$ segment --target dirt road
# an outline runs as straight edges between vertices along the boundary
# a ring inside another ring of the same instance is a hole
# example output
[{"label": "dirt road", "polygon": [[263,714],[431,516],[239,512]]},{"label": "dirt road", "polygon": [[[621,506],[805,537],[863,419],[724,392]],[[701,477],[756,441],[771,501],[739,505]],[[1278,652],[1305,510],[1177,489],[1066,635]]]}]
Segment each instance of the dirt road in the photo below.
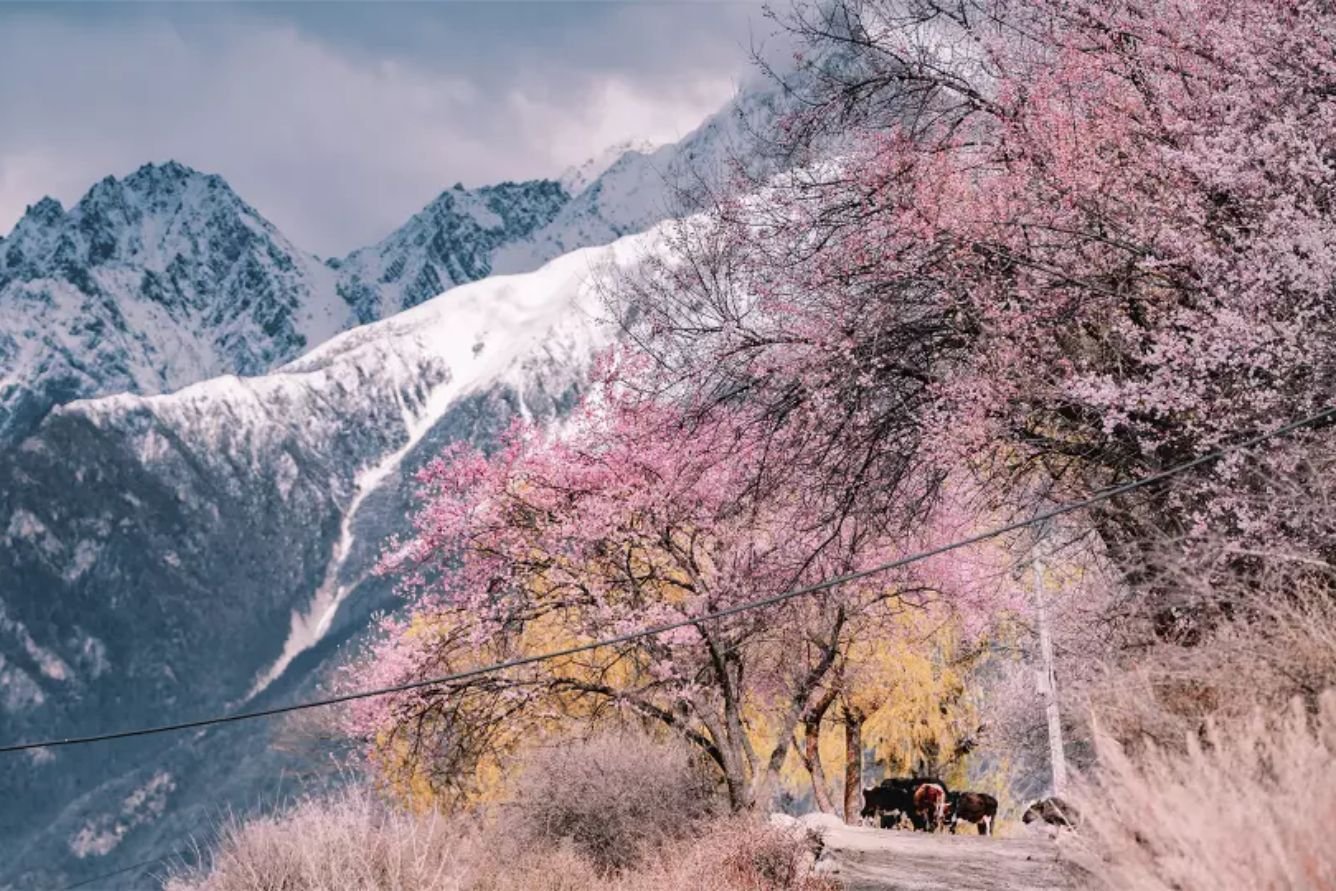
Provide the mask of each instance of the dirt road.
[{"label": "dirt road", "polygon": [[831,861],[823,867],[842,880],[850,891],[1040,891],[1078,891],[1080,885],[1059,860],[1056,843],[1045,837],[998,838],[973,835],[930,834],[837,825],[820,826],[827,851],[821,859]]}]

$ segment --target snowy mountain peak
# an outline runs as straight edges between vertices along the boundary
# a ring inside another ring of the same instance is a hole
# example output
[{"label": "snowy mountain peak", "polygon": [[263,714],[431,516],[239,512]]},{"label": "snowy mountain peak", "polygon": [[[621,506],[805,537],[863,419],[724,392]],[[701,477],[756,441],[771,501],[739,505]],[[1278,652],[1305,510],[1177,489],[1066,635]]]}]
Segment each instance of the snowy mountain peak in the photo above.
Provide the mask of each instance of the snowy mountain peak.
[{"label": "snowy mountain peak", "polygon": [[31,207],[4,244],[4,254],[0,261],[0,286],[13,279],[32,280],[51,277],[62,279],[91,294],[96,292],[97,284],[88,274],[91,268],[116,263],[140,263],[156,271],[164,270],[177,257],[214,249],[236,255],[252,239],[275,239],[278,233],[256,211],[239,198],[220,176],[203,174],[174,161],[159,165],[145,165],[122,180],[110,175],[99,181],[66,213],[55,199],[46,198]]},{"label": "snowy mountain peak", "polygon": [[172,159],[158,164],[146,163],[125,179],[126,184],[136,188],[146,185],[151,186],[164,183],[179,183],[192,178],[210,176]]},{"label": "snowy mountain peak", "polygon": [[35,204],[28,206],[23,217],[18,226],[22,226],[25,221],[29,221],[30,225],[40,226],[53,225],[66,213],[61,203],[53,197],[45,196]]},{"label": "snowy mountain peak", "polygon": [[260,373],[346,328],[351,316],[334,291],[331,272],[293,246],[220,178],[170,162],[144,166],[122,179],[108,176],[97,183],[67,212],[49,198],[32,207],[0,247],[0,303],[7,309],[0,317],[0,442],[23,434],[52,407],[75,398],[109,392],[162,392],[223,372]]},{"label": "snowy mountain peak", "polygon": [[569,194],[576,197],[611,167],[629,153],[648,155],[654,152],[657,146],[648,140],[628,139],[607,148],[578,165],[567,168],[559,177],[559,181]]},{"label": "snowy mountain peak", "polygon": [[401,228],[376,245],[355,252],[335,266],[341,273],[339,292],[361,321],[371,321],[428,300],[450,287],[488,276],[492,271],[492,254],[501,246],[525,240],[550,222],[571,198],[558,182],[548,179],[521,182],[507,182],[470,190],[458,184],[442,193]]},{"label": "snowy mountain peak", "polygon": [[546,210],[564,203],[569,197],[558,182],[550,180],[533,180],[518,183],[509,181],[472,190],[466,189],[459,183],[439,196],[409,222],[406,228],[423,225],[424,220],[429,219],[438,230],[453,223],[457,216],[466,215],[485,228],[509,228],[512,235],[526,234],[552,217]]},{"label": "snowy mountain peak", "polygon": [[175,161],[168,161],[160,164],[145,164],[122,179],[107,176],[94,185],[74,209],[89,210],[100,207],[130,207],[163,208],[181,200],[192,189],[201,193],[212,193],[215,199],[228,201],[244,207],[244,203],[220,176],[201,172]]}]

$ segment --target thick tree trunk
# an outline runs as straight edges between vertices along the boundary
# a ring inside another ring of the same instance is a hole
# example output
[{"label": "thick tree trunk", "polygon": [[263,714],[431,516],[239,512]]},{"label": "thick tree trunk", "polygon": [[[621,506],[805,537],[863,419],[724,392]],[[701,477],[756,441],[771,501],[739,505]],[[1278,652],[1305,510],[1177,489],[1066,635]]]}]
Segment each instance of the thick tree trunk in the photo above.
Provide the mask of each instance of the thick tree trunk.
[{"label": "thick tree trunk", "polygon": [[859,821],[862,802],[863,746],[861,733],[864,716],[859,712],[846,706],[844,712],[846,751],[844,786],[844,819],[847,824],[855,824]]},{"label": "thick tree trunk", "polygon": [[810,776],[812,789],[816,805],[821,812],[833,814],[835,810],[829,792],[819,751],[821,718],[817,718],[804,721],[804,732],[803,759]]},{"label": "thick tree trunk", "polygon": [[833,814],[835,809],[829,793],[828,783],[820,757],[820,741],[821,727],[824,717],[835,700],[839,687],[834,683],[815,701],[811,703],[803,715],[804,741],[799,753],[805,768],[809,773],[815,803],[821,812]]},{"label": "thick tree trunk", "polygon": [[833,667],[839,654],[840,634],[846,620],[844,607],[837,608],[832,618],[833,626],[830,630],[830,643],[822,648],[821,658],[813,665],[797,688],[787,714],[780,725],[776,743],[768,759],[763,772],[758,775],[754,783],[753,801],[769,807],[771,794],[778,783],[781,770],[790,748],[793,744],[796,729],[810,709],[810,698]]}]

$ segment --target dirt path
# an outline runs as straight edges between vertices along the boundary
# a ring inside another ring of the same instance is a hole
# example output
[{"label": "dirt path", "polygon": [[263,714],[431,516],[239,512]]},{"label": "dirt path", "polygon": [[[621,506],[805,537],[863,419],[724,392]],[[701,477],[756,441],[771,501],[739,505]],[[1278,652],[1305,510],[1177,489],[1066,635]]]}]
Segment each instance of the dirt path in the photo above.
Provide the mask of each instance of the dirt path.
[{"label": "dirt path", "polygon": [[930,834],[839,825],[821,827],[830,865],[826,867],[852,891],[1050,891],[1076,891],[1078,885],[1059,860],[1056,843],[1044,837],[1001,838],[972,835]]}]

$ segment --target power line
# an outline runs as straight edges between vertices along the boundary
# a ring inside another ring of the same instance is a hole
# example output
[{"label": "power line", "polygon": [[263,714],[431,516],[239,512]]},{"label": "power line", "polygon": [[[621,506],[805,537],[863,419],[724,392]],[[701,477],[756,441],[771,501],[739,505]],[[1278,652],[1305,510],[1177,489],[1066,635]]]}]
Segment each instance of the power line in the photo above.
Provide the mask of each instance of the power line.
[{"label": "power line", "polygon": [[764,608],[904,566],[1005,535],[1101,503],[1219,460],[1224,456],[1336,417],[1335,405],[1265,433],[1261,433],[1148,476],[1100,491],[1081,501],[1053,508],[1028,518],[1015,521],[969,537],[862,570],[836,576],[814,584],[698,616],[668,622],[619,635],[530,656],[525,656],[434,678],[253,711],[122,731],[1,746],[0,754],[73,745],[89,744],[200,728],[267,717],[456,682],[545,661],[562,658]]},{"label": "power line", "polygon": [[181,856],[189,852],[177,851],[148,859],[111,871],[93,876],[68,885],[62,886],[58,891],[73,891],[77,889],[92,886],[105,880],[129,873],[137,873],[154,864],[165,861],[175,857]]},{"label": "power line", "polygon": [[[1214,461],[1229,453],[1245,449],[1336,417],[1336,406],[1268,432],[1257,435],[1144,478],[1104,490],[1082,501],[1058,507],[1032,517],[989,530],[978,535],[864,570],[828,579],[816,584],[691,619],[677,621],[557,651],[512,660],[433,679],[253,712],[177,724],[102,735],[1,747],[0,753],[57,745],[72,745],[160,733],[269,716],[461,680],[519,666],[580,653],[751,610],[758,609],[922,560],[987,540],[1079,510],[1153,484]],[[188,852],[178,851],[145,860],[65,886],[59,891],[72,891],[124,874],[138,871]]]}]

